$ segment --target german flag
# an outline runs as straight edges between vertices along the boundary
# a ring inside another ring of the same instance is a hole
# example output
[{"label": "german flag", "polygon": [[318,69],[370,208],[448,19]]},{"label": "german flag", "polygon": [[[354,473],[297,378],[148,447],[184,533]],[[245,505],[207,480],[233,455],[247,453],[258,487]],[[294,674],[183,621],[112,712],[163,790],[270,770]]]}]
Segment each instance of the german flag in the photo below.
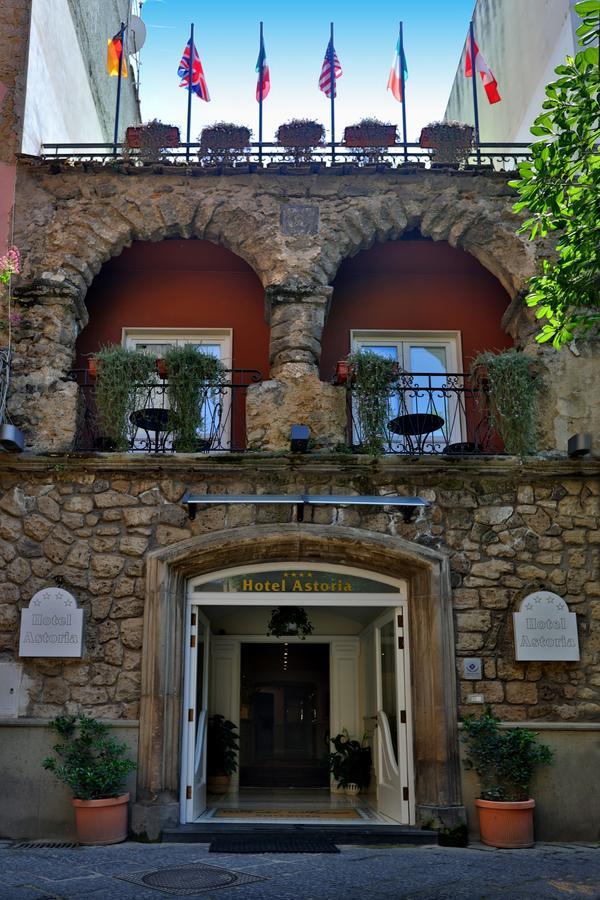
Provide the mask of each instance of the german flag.
[{"label": "german flag", "polygon": [[121,58],[121,75],[124,79],[128,77],[127,69],[124,50],[122,42],[121,32],[118,32],[113,38],[108,40],[107,55],[107,71],[110,77],[118,76],[119,72],[119,61]]}]

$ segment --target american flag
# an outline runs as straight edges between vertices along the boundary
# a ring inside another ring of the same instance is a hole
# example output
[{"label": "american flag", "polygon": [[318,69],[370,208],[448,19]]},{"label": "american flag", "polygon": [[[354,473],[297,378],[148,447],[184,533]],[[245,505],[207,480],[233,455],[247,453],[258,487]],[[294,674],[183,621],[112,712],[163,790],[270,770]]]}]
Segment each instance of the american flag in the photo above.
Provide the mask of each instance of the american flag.
[{"label": "american flag", "polygon": [[187,42],[178,70],[178,76],[182,79],[179,86],[189,88],[190,52],[190,47],[192,50],[192,79],[191,90],[201,99],[207,102],[210,101],[208,90],[200,59],[196,48],[191,39]]},{"label": "american flag", "polygon": [[[333,90],[333,96],[337,97],[336,85],[336,81],[343,73],[343,71],[331,40],[328,44],[319,80],[319,89],[324,92],[326,96],[330,98]],[[331,59],[333,55],[333,78],[331,70]]]}]

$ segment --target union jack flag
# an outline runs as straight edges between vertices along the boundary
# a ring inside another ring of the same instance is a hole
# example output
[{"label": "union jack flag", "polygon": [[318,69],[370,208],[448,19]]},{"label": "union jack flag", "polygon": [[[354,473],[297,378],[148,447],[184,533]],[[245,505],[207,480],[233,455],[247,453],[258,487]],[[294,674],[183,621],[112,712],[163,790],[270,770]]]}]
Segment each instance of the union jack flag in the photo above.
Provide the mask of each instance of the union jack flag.
[{"label": "union jack flag", "polygon": [[210,98],[202,66],[197,49],[190,39],[187,43],[180,62],[177,74],[181,78],[180,87],[189,88],[190,54],[190,48],[192,51],[192,77],[191,90],[201,99],[208,102]]},{"label": "union jack flag", "polygon": [[[333,91],[333,96],[337,97],[336,83],[337,79],[343,74],[343,71],[331,40],[328,44],[319,80],[319,89],[324,92],[329,99]],[[333,56],[333,77],[331,69],[331,60]]]}]

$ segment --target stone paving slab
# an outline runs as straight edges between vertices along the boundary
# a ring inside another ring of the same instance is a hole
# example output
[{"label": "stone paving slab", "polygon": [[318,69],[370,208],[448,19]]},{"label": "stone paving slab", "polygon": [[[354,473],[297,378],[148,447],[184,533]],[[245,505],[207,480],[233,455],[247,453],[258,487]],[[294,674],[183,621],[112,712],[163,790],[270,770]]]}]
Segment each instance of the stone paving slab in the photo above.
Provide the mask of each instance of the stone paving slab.
[{"label": "stone paving slab", "polygon": [[195,895],[201,900],[336,900],[365,896],[373,900],[511,900],[585,898],[600,900],[600,846],[591,844],[539,844],[531,850],[499,851],[476,843],[467,848],[352,846],[342,846],[339,856],[313,854],[209,854],[207,844],[142,844],[130,842],[110,847],[16,850],[0,842],[0,898],[10,900],[80,900],[85,897],[101,900],[156,900],[175,895],[119,880],[117,876],[199,862],[262,877],[267,880],[251,884],[206,890]]}]

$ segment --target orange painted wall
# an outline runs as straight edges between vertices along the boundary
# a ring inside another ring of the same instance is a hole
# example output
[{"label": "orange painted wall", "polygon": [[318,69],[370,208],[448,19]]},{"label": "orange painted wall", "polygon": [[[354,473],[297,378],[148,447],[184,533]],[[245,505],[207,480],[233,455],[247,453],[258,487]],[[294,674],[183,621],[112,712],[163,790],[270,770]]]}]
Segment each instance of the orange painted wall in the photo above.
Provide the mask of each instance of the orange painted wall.
[{"label": "orange painted wall", "polygon": [[464,372],[468,370],[469,360],[478,352],[485,349],[503,349],[512,345],[512,341],[500,326],[502,316],[510,301],[509,296],[498,280],[472,256],[445,243],[426,240],[399,240],[375,245],[343,263],[336,276],[330,313],[323,332],[321,376],[326,381],[332,377],[337,360],[346,356],[350,349],[350,330],[355,329],[405,330],[460,330],[462,338]]}]

